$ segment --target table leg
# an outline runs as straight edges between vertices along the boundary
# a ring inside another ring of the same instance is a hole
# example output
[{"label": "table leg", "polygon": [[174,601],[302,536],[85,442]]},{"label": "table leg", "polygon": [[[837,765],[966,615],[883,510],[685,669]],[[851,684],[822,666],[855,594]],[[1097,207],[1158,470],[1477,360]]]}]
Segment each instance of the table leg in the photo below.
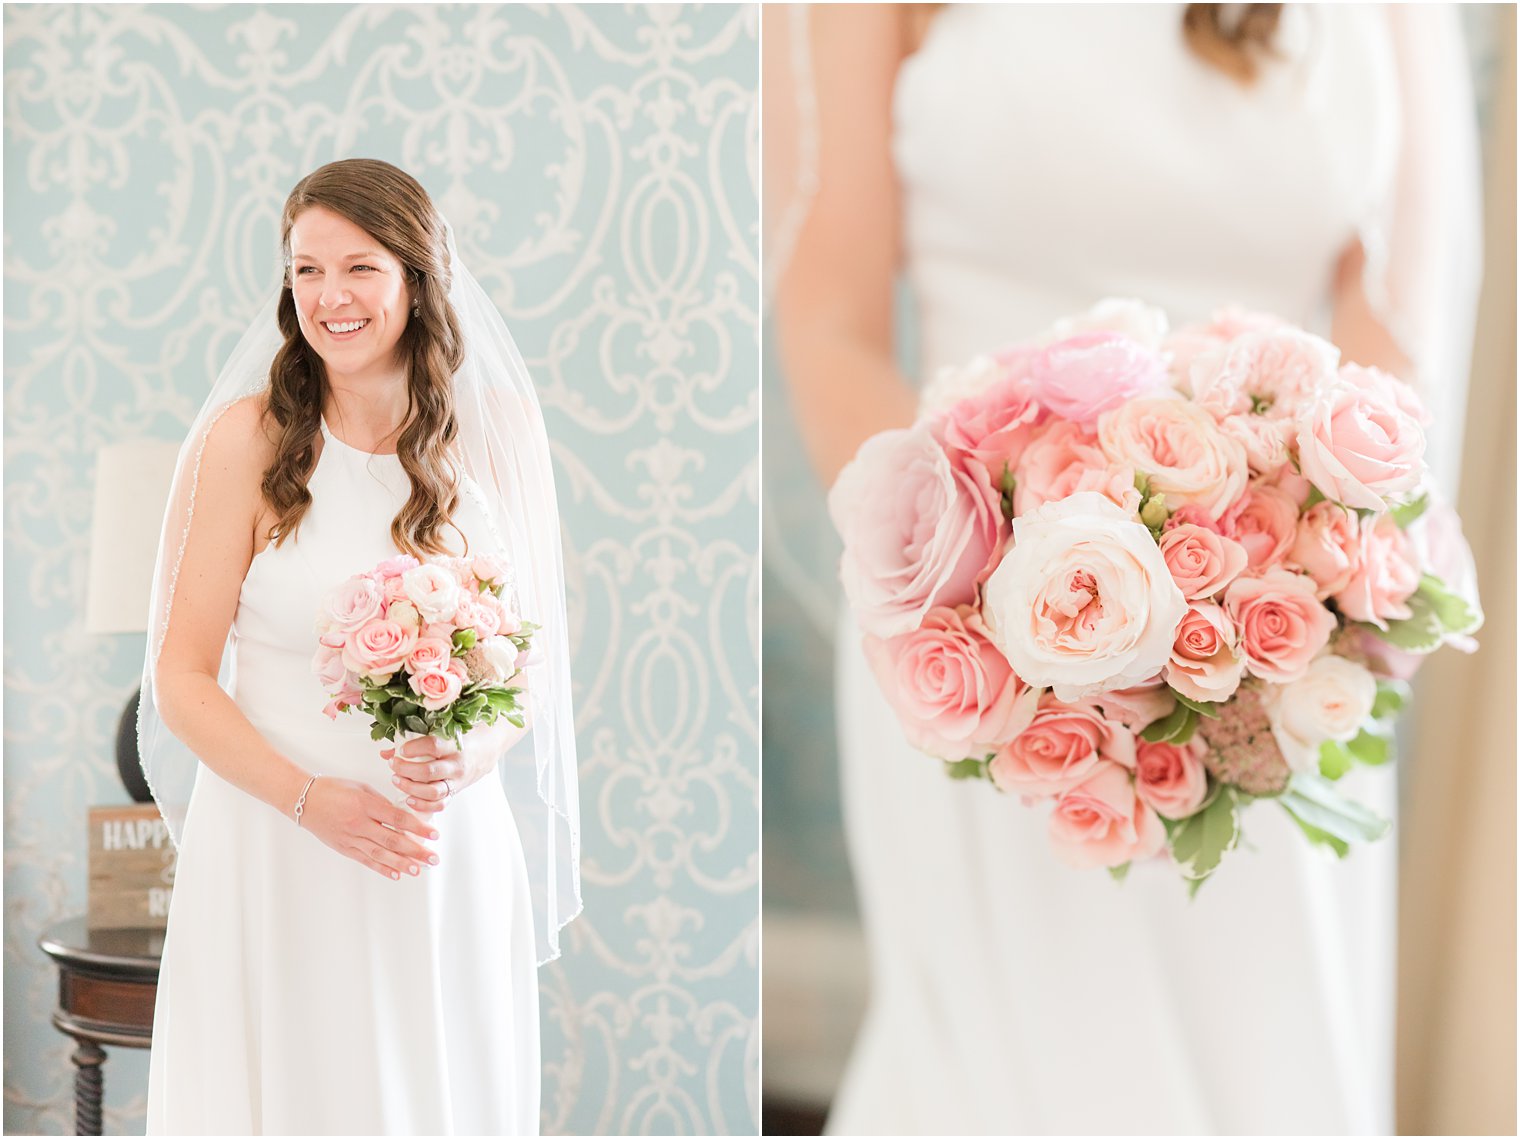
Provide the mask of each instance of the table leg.
[{"label": "table leg", "polygon": [[106,1058],[105,1050],[93,1041],[79,1039],[79,1045],[72,1055],[72,1059],[77,1069],[75,1083],[76,1128],[75,1135],[102,1135],[102,1122],[103,1064]]}]

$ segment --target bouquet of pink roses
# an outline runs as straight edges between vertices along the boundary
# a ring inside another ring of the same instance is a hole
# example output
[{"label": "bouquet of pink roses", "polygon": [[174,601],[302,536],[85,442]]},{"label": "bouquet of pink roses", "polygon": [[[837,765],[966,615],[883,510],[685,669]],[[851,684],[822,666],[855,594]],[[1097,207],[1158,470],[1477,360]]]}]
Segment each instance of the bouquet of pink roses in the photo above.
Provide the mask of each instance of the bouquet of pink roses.
[{"label": "bouquet of pink roses", "polygon": [[521,684],[514,686],[529,655],[534,624],[520,618],[506,560],[490,554],[467,558],[437,558],[424,562],[403,554],[346,580],[332,594],[315,621],[320,642],[312,666],[332,698],[323,712],[335,720],[338,713],[362,709],[372,717],[371,738],[395,741],[397,732],[448,738],[458,745],[462,734],[478,723],[494,723],[499,716],[522,728]]},{"label": "bouquet of pink roses", "polygon": [[1388,825],[1334,785],[1354,765],[1388,761],[1392,723],[1420,657],[1449,642],[1470,651],[1480,620],[1470,555],[1454,514],[1436,500],[1424,459],[1426,412],[1413,389],[1379,370],[1342,363],[1334,346],[1274,317],[1226,310],[1206,326],[1169,333],[1163,313],[1133,301],[1108,301],[1041,338],[939,373],[928,387],[917,423],[867,439],[830,494],[830,513],[845,542],[841,573],[874,672],[913,746],[943,761],[950,776],[985,780],[1049,811],[1049,834],[1058,854],[1075,867],[1107,866],[1115,876],[1165,850],[1194,890],[1240,840],[1240,811],[1256,799],[1274,799],[1311,839],[1345,855],[1351,842],[1379,837]]}]

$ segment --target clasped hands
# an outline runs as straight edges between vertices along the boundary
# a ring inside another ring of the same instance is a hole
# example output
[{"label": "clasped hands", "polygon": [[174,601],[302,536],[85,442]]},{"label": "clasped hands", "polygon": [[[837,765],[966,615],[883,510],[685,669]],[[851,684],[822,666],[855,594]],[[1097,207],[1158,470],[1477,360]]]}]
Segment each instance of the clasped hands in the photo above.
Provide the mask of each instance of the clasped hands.
[{"label": "clasped hands", "polygon": [[448,740],[430,736],[407,739],[397,748],[383,748],[379,754],[392,766],[394,784],[406,797],[406,805],[415,811],[432,814],[442,811],[450,798],[495,769],[507,735],[502,729],[510,726],[503,724],[479,725],[466,734],[464,748],[457,747]]}]

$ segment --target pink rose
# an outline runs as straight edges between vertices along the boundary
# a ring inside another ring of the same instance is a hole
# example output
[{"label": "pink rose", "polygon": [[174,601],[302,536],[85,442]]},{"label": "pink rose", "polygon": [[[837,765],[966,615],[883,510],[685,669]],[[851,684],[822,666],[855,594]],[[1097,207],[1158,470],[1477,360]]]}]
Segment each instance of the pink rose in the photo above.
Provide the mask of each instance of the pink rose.
[{"label": "pink rose", "polygon": [[1207,792],[1207,775],[1203,760],[1207,745],[1197,736],[1185,746],[1163,742],[1138,742],[1135,782],[1137,796],[1161,815],[1173,819],[1183,819],[1195,813],[1202,804]]},{"label": "pink rose", "polygon": [[1413,614],[1406,602],[1419,586],[1421,574],[1410,539],[1386,513],[1370,523],[1365,521],[1360,526],[1353,568],[1346,584],[1333,596],[1342,613],[1352,620],[1365,621],[1386,630],[1388,621],[1406,619]]},{"label": "pink rose", "polygon": [[400,554],[381,562],[376,568],[375,572],[382,580],[388,580],[399,577],[408,570],[414,568],[420,564],[416,558],[409,555]]},{"label": "pink rose", "polygon": [[1014,518],[1014,543],[985,584],[982,612],[992,639],[1027,684],[1052,688],[1063,701],[1147,682],[1157,675],[1168,658],[1176,626],[1187,607],[1148,529],[1100,494],[1081,492]]},{"label": "pink rose", "polygon": [[1041,408],[1030,396],[1027,384],[1018,376],[1008,376],[988,388],[957,403],[941,418],[935,420],[934,426],[944,445],[969,455],[987,469],[995,484],[999,483],[1004,469],[1015,465],[1041,417]]},{"label": "pink rose", "polygon": [[954,608],[938,607],[929,611],[919,629],[887,639],[867,636],[864,641],[865,654],[888,700],[900,718],[910,745],[947,761],[982,756],[1010,740],[1031,720],[1039,693],[1026,687],[986,636],[981,620],[970,606]]},{"label": "pink rose", "polygon": [[1171,655],[1164,671],[1166,682],[1179,693],[1195,701],[1221,702],[1233,695],[1240,683],[1245,663],[1236,650],[1236,635],[1224,611],[1216,604],[1206,601],[1193,603],[1179,624]]},{"label": "pink rose", "polygon": [[1186,522],[1166,528],[1159,541],[1159,549],[1168,568],[1185,599],[1192,601],[1209,598],[1218,593],[1246,567],[1248,558],[1245,549],[1233,539],[1221,535],[1206,527]]},{"label": "pink rose", "polygon": [[347,674],[347,669],[343,662],[341,649],[320,644],[312,664],[312,670],[318,677],[324,691],[330,691],[342,685]]},{"label": "pink rose", "polygon": [[1433,417],[1413,385],[1402,381],[1390,374],[1374,367],[1365,367],[1348,363],[1341,366],[1338,374],[1341,381],[1361,390],[1370,391],[1391,402],[1423,427],[1433,422]]},{"label": "pink rose", "polygon": [[1225,513],[1220,520],[1226,534],[1246,550],[1249,570],[1257,570],[1278,564],[1291,547],[1297,534],[1298,506],[1287,493],[1266,485],[1252,485]]},{"label": "pink rose", "polygon": [[368,575],[357,575],[346,580],[331,594],[324,608],[324,615],[330,623],[330,627],[349,633],[380,614],[384,598],[381,585]]},{"label": "pink rose", "polygon": [[474,575],[479,581],[488,586],[497,586],[505,584],[509,579],[511,567],[507,559],[501,556],[492,554],[482,554],[476,556],[471,563],[471,569]]},{"label": "pink rose", "polygon": [[1238,632],[1247,670],[1253,675],[1276,683],[1289,683],[1303,675],[1314,657],[1323,649],[1336,626],[1335,617],[1315,598],[1314,579],[1276,567],[1259,575],[1238,577],[1226,590],[1224,608]]},{"label": "pink rose", "polygon": [[500,631],[500,623],[496,610],[483,602],[486,595],[474,595],[462,593],[454,618],[456,627],[473,629],[479,638],[494,636]]},{"label": "pink rose", "polygon": [[1249,413],[1280,419],[1290,419],[1334,381],[1340,352],[1331,343],[1298,329],[1285,326],[1241,333],[1219,349],[1195,361],[1191,375],[1191,389],[1198,404],[1222,419],[1226,415]]},{"label": "pink rose", "polygon": [[1119,764],[1105,761],[1087,779],[1058,797],[1049,822],[1051,840],[1058,856],[1073,868],[1114,867],[1157,854],[1164,845],[1165,831],[1153,809],[1138,797],[1129,772]]},{"label": "pink rose", "polygon": [[426,710],[435,711],[445,708],[459,697],[463,684],[467,679],[467,673],[462,665],[458,671],[448,668],[442,671],[417,672],[409,677],[408,685]]},{"label": "pink rose", "polygon": [[1108,723],[1091,702],[1063,703],[1048,692],[1040,696],[1034,718],[1006,745],[998,749],[988,767],[993,783],[1006,792],[1015,792],[1031,799],[1058,794],[1075,786],[1094,772],[1102,758],[1126,767],[1134,766],[1134,736],[1120,725]]},{"label": "pink rose", "polygon": [[972,602],[978,579],[1001,544],[1004,532],[999,495],[985,469],[968,456],[953,464],[924,422],[910,429],[886,431],[867,440],[829,493],[829,512],[845,543],[840,569],[844,588],[863,631],[884,638],[915,629],[930,608]]},{"label": "pink rose", "polygon": [[323,714],[334,721],[346,706],[359,707],[362,703],[363,693],[362,689],[349,683],[329,701],[323,708]]},{"label": "pink rose", "polygon": [[1221,419],[1220,425],[1223,432],[1240,443],[1246,455],[1248,467],[1253,475],[1271,475],[1289,464],[1293,426],[1291,421],[1250,414],[1234,414]]},{"label": "pink rose", "polygon": [[1059,417],[1091,429],[1101,414],[1130,400],[1168,388],[1166,363],[1160,355],[1124,335],[1107,331],[1088,331],[1043,347],[1028,363],[1033,395],[1039,404]]},{"label": "pink rose", "polygon": [[449,663],[452,658],[452,648],[449,642],[439,638],[425,637],[418,639],[406,661],[407,670],[414,675],[426,672],[440,672],[447,671]]},{"label": "pink rose", "polygon": [[1157,682],[1099,693],[1089,698],[1108,721],[1118,722],[1132,733],[1137,734],[1148,725],[1172,713],[1176,706],[1175,696],[1163,682]]},{"label": "pink rose", "polygon": [[1097,444],[1096,438],[1077,425],[1063,420],[1054,420],[1035,433],[1028,442],[1015,470],[1014,510],[1016,514],[1024,514],[1080,491],[1094,491],[1107,497],[1129,514],[1137,513],[1141,503],[1133,469],[1109,461]]},{"label": "pink rose", "polygon": [[1315,504],[1300,519],[1296,528],[1294,542],[1287,554],[1287,564],[1308,573],[1316,583],[1316,597],[1323,600],[1347,587],[1358,565],[1360,547],[1358,517],[1351,511],[1336,503],[1326,500]]},{"label": "pink rose", "polygon": [[388,606],[397,602],[405,600],[407,596],[403,577],[399,575],[385,578],[383,582],[383,593],[385,602]]},{"label": "pink rose", "polygon": [[1223,433],[1208,412],[1180,398],[1134,399],[1100,418],[1098,429],[1100,444],[1111,461],[1124,464],[1149,477],[1151,492],[1164,495],[1167,506],[1173,508],[1190,503],[1204,507],[1211,517],[1217,518],[1245,489],[1248,472],[1246,456],[1242,444]]},{"label": "pink rose", "polygon": [[416,641],[416,634],[393,621],[378,619],[359,629],[350,639],[344,651],[343,661],[347,669],[359,676],[379,681],[386,680],[397,671],[410,653]]},{"label": "pink rose", "polygon": [[1424,469],[1425,436],[1418,422],[1383,393],[1342,382],[1306,408],[1297,420],[1297,443],[1301,471],[1329,499],[1359,509],[1385,510],[1387,501],[1417,487]]}]

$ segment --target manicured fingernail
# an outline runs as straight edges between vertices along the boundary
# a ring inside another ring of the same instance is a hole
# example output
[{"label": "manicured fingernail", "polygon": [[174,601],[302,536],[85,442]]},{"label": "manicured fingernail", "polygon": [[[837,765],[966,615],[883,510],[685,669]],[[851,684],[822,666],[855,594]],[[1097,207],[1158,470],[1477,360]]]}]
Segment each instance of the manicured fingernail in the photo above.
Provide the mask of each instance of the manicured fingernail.
[{"label": "manicured fingernail", "polygon": [[393,783],[399,785],[402,781],[400,775],[393,775]]},{"label": "manicured fingernail", "polygon": [[435,865],[438,863],[438,857],[435,855],[430,855],[428,859],[429,863]]},{"label": "manicured fingernail", "polygon": [[414,807],[420,806],[417,799],[408,797],[407,801],[408,805]]},{"label": "manicured fingernail", "polygon": [[419,867],[413,863],[409,868],[411,874],[415,876],[419,873]]},{"label": "manicured fingernail", "polygon": [[399,873],[395,871],[391,871],[391,876],[393,880],[399,880]]},{"label": "manicured fingernail", "polygon": [[439,836],[439,832],[435,831],[431,831],[429,837],[432,839],[437,839]]}]

